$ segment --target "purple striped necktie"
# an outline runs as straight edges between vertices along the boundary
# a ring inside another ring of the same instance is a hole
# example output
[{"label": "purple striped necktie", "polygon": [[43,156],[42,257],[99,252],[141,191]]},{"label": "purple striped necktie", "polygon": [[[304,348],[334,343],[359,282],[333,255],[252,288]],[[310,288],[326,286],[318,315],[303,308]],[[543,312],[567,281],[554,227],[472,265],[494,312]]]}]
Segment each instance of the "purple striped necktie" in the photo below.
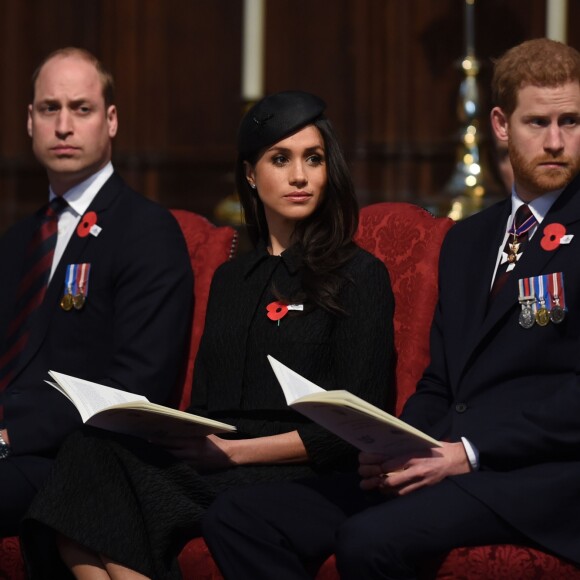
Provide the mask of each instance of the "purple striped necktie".
[{"label": "purple striped necktie", "polygon": [[520,258],[528,241],[528,233],[537,223],[536,219],[533,215],[528,205],[525,203],[520,206],[516,212],[512,226],[508,232],[508,238],[502,251],[502,258],[498,267],[492,288],[490,292],[490,299],[493,299],[501,289],[509,277],[512,269],[508,270],[508,266],[513,263],[515,265]]},{"label": "purple striped necktie", "polygon": [[[8,385],[13,377],[17,366],[18,360],[28,341],[31,325],[38,307],[42,304],[46,291],[53,260],[57,236],[58,217],[68,204],[62,197],[55,197],[46,207],[40,218],[40,225],[29,242],[24,259],[23,274],[17,290],[14,314],[7,331],[4,350],[0,357],[0,392]],[[2,416],[2,410],[0,406],[0,421]]]}]

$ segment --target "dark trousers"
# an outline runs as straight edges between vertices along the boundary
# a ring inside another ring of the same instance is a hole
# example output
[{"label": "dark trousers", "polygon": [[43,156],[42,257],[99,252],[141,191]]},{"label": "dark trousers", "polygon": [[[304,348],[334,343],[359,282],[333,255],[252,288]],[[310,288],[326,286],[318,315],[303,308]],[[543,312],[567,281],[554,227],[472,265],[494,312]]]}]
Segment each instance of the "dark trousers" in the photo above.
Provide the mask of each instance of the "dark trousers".
[{"label": "dark trousers", "polygon": [[54,460],[48,458],[32,456],[15,456],[0,460],[0,537],[10,536],[18,534],[19,524],[31,503],[39,488],[49,475]]},{"label": "dark trousers", "polygon": [[218,565],[227,580],[283,580],[313,578],[318,568],[331,553],[336,552],[338,570],[342,580],[403,579],[417,578],[419,570],[426,561],[443,554],[455,547],[496,543],[523,542],[521,535],[482,504],[449,480],[414,492],[406,496],[386,500],[378,495],[361,492],[358,488],[358,478],[332,478],[313,481],[267,484],[250,487],[222,494],[211,507],[203,523],[203,534]]}]

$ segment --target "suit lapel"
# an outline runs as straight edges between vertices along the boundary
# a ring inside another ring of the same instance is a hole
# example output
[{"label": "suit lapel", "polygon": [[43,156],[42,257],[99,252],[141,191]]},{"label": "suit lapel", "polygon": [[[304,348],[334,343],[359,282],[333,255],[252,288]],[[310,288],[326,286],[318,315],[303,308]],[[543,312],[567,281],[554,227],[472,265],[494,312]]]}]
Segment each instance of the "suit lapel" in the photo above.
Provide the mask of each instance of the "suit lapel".
[{"label": "suit lapel", "polygon": [[[98,244],[98,237],[91,235],[81,237],[74,231],[48,286],[44,300],[37,313],[36,320],[27,345],[19,360],[18,368],[15,376],[24,368],[43,342],[51,320],[60,303],[63,291],[67,265],[77,263],[82,263],[82,257],[90,244]],[[97,215],[97,223],[106,228],[107,213],[111,208],[115,199],[124,185],[122,180],[117,174],[113,174],[103,186],[90,205],[87,211],[94,211]]]},{"label": "suit lapel", "polygon": [[468,298],[475,316],[471,317],[477,328],[481,328],[481,324],[488,314],[488,305],[491,283],[497,260],[499,248],[503,241],[505,234],[507,221],[511,211],[511,201],[507,200],[500,205],[490,209],[488,219],[484,224],[484,228],[478,241],[480,250],[474,255],[474,259],[471,265],[470,283],[471,287],[471,292]]},{"label": "suit lapel", "polygon": [[[541,246],[545,228],[550,224],[557,223],[564,225],[567,230],[580,222],[580,176],[577,176],[562,193],[551,208],[528,244],[522,256],[501,290],[490,305],[483,322],[476,331],[465,352],[464,367],[480,343],[513,308],[519,308],[518,295],[518,279],[535,276],[548,272],[550,263],[558,254],[559,249],[552,251],[546,251]],[[480,302],[485,305],[487,301],[487,294],[479,298]],[[502,229],[505,225],[507,214],[502,224]],[[494,247],[495,252],[498,247],[499,241]],[[491,275],[485,280],[491,280]],[[580,244],[580,239],[575,242]]]},{"label": "suit lapel", "polygon": [[459,373],[464,366],[470,354],[480,340],[481,330],[486,321],[488,297],[499,248],[502,242],[508,217],[510,213],[511,202],[507,201],[493,206],[487,210],[484,221],[479,225],[479,232],[475,240],[474,247],[469,249],[469,261],[465,264],[458,264],[456,268],[463,268],[466,279],[465,295],[457,295],[457,303],[463,305],[460,316],[456,319],[456,323],[461,324],[461,331],[457,333],[461,341],[458,345],[457,352],[462,354],[456,358],[458,365],[454,367]]}]

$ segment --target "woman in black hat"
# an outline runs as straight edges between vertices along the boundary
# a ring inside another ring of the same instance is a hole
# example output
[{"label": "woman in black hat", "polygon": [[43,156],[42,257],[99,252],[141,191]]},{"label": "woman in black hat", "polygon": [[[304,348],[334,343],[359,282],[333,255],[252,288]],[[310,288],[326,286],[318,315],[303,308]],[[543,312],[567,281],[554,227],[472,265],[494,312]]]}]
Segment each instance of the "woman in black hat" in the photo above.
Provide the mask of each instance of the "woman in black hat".
[{"label": "woman in black hat", "polygon": [[220,266],[213,279],[203,339],[196,359],[191,411],[237,426],[235,436],[212,436],[155,445],[136,439],[85,429],[67,440],[56,461],[54,475],[34,503],[24,523],[22,537],[31,578],[63,578],[63,564],[56,549],[57,543],[64,563],[80,578],[107,578],[122,573],[124,578],[180,578],[176,556],[186,540],[199,534],[199,522],[209,504],[223,490],[260,481],[284,480],[356,469],[357,450],[288,407],[267,358],[268,354],[325,389],[345,388],[379,406],[385,406],[392,373],[393,336],[392,331],[393,300],[388,276],[384,264],[352,243],[358,220],[358,209],[350,174],[329,121],[324,118],[325,102],[310,93],[293,91],[274,94],[259,101],[244,117],[239,130],[236,181],[250,238],[256,247],[251,253]]}]

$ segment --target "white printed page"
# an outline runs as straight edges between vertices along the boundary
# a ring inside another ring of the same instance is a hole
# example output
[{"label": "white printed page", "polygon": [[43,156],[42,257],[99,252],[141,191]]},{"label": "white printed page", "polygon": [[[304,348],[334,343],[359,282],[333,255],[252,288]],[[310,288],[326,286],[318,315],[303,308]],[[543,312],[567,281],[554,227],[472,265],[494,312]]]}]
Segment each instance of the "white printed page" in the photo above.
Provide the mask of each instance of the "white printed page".
[{"label": "white printed page", "polygon": [[393,416],[381,410],[347,391],[325,391],[269,355],[269,361],[284,392],[287,404],[325,428],[364,451],[379,453],[394,457],[412,453],[423,453],[427,450],[440,445],[437,441]]},{"label": "white printed page", "polygon": [[290,405],[302,397],[307,395],[324,392],[327,392],[281,363],[269,355],[267,357],[281,386],[285,396],[287,404]]},{"label": "white printed page", "polygon": [[53,371],[49,371],[49,375],[57,382],[60,387],[77,407],[84,423],[94,414],[108,407],[119,404],[140,401],[147,401],[146,397],[123,391]]},{"label": "white printed page", "polygon": [[298,411],[358,448],[364,451],[383,454],[389,457],[396,457],[408,454],[421,453],[428,449],[439,446],[439,443],[409,426],[405,429],[400,427],[394,422],[388,423],[381,419],[347,406],[339,406],[322,402],[299,402],[293,407]]}]

